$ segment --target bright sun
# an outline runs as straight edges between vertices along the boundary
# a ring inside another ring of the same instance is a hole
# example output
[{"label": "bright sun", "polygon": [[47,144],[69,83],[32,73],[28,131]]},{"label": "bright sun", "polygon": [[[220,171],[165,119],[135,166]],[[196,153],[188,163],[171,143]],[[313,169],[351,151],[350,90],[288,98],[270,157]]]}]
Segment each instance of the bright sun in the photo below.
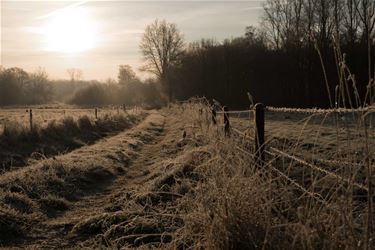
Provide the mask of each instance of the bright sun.
[{"label": "bright sun", "polygon": [[75,53],[84,51],[95,47],[96,41],[96,30],[95,23],[90,18],[86,9],[82,8],[67,8],[54,13],[49,18],[48,24],[45,27],[44,31],[47,49],[47,50],[65,53]]}]

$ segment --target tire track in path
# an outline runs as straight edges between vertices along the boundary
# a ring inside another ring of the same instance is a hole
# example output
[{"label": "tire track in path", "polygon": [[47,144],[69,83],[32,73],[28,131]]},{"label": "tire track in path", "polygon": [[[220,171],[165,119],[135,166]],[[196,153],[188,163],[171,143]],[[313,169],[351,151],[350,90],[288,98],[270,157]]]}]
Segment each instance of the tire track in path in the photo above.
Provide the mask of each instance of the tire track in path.
[{"label": "tire track in path", "polygon": [[[70,209],[63,214],[55,218],[46,219],[39,226],[32,230],[31,242],[25,244],[28,248],[35,249],[62,249],[75,247],[83,240],[85,240],[85,236],[71,234],[71,229],[79,222],[96,215],[104,214],[106,206],[114,202],[114,199],[134,185],[141,185],[143,181],[150,173],[149,166],[158,161],[163,159],[163,149],[166,143],[166,135],[169,131],[165,118],[157,113],[152,113],[145,121],[129,131],[124,132],[114,137],[85,148],[79,150],[78,155],[92,154],[102,153],[108,150],[112,150],[121,141],[126,140],[130,141],[130,147],[135,147],[138,155],[123,165],[129,164],[124,171],[118,173],[112,183],[101,189],[97,192],[84,197],[73,203]],[[137,139],[143,143],[137,144]],[[118,165],[118,161],[113,163]]]}]

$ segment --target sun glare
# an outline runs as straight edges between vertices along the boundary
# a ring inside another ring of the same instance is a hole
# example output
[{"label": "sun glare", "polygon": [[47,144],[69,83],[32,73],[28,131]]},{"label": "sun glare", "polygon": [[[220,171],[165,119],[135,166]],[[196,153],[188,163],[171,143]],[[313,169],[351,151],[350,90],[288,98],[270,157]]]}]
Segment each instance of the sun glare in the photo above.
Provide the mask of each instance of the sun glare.
[{"label": "sun glare", "polygon": [[54,51],[64,53],[75,53],[84,51],[95,47],[96,41],[96,30],[95,23],[90,18],[86,9],[82,8],[68,8],[54,13],[48,18],[48,22],[44,30],[46,45],[46,49],[49,51]]}]

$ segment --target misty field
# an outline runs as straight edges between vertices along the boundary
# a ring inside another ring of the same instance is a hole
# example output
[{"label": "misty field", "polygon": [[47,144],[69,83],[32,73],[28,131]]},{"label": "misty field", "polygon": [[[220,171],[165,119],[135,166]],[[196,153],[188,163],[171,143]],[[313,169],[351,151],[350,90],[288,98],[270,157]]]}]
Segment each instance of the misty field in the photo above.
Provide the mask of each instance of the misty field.
[{"label": "misty field", "polygon": [[[66,151],[52,151],[44,157],[30,157],[34,153],[21,155],[23,163],[13,168],[4,168],[0,178],[0,242],[5,248],[54,249],[126,249],[130,248],[151,249],[262,249],[328,249],[345,248],[352,249],[375,246],[371,235],[374,216],[368,216],[368,198],[371,194],[374,181],[372,177],[373,163],[366,160],[374,155],[375,143],[372,110],[366,111],[370,119],[362,119],[363,114],[353,113],[324,115],[266,111],[265,130],[267,156],[261,165],[254,156],[254,115],[252,111],[245,114],[230,113],[230,136],[224,136],[223,115],[218,107],[217,124],[212,123],[211,107],[199,99],[161,109],[128,113],[111,109],[100,112],[103,116],[95,119],[92,109],[67,109],[65,116],[72,117],[78,133],[55,128],[54,132],[70,138],[78,138],[82,143]],[[54,119],[56,124],[67,124],[61,109],[56,109],[40,116],[42,120]],[[27,144],[35,150],[48,140],[43,128],[51,128],[51,120],[38,129],[39,144]],[[2,115],[25,119],[24,109],[1,110]],[[2,133],[0,140],[2,147],[10,141]],[[28,140],[12,141],[19,147]],[[85,133],[90,140],[84,141],[79,133]],[[362,122],[366,122],[366,132]],[[87,131],[95,131],[95,136]]]},{"label": "misty field", "polygon": [[23,1],[1,0],[1,25],[0,88],[0,249],[144,249],[209,250],[276,249],[327,250],[336,249],[375,250],[375,0],[145,1]]},{"label": "misty field", "polygon": [[[271,111],[266,112],[265,123],[265,128],[268,145],[273,145],[282,149],[298,150],[297,153],[305,157],[330,160],[339,160],[358,162],[363,161],[364,157],[363,146],[365,133],[361,119],[361,114],[355,113],[335,114],[315,113],[315,114],[288,112],[278,112]],[[233,119],[232,126],[249,134],[254,136],[254,115],[252,114],[245,118],[240,116],[233,115]],[[369,129],[368,132],[370,148],[375,148],[375,129],[375,115],[369,115],[366,122]]]},{"label": "misty field", "polygon": [[0,162],[1,171],[6,171],[13,168],[17,168],[26,165],[32,161],[68,152],[81,146],[94,143],[98,139],[115,134],[126,128],[131,126],[139,121],[144,115],[139,109],[135,108],[127,109],[123,106],[112,106],[97,108],[86,108],[67,105],[41,105],[37,106],[0,108],[0,145],[2,149],[0,153]]},{"label": "misty field", "polygon": [[78,117],[87,116],[93,119],[95,118],[95,109],[97,109],[97,113],[99,116],[118,114],[125,112],[134,112],[134,108],[127,110],[127,109],[117,105],[109,106],[101,108],[89,107],[85,108],[85,107],[76,106],[64,104],[52,104],[50,105],[41,105],[6,107],[5,109],[4,107],[0,109],[0,134],[3,132],[4,128],[7,124],[16,123],[21,124],[26,127],[29,126],[30,119],[30,115],[29,110],[31,109],[33,112],[33,121],[37,126],[42,127],[47,126],[50,121],[56,120],[60,120],[65,117],[80,118]]}]

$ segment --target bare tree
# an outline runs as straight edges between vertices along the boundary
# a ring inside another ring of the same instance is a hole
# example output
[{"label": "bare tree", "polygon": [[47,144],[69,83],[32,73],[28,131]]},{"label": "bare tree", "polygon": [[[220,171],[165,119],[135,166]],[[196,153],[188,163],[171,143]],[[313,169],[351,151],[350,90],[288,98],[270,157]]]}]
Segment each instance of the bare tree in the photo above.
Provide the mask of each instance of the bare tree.
[{"label": "bare tree", "polygon": [[123,84],[123,85],[131,82],[137,79],[135,73],[131,67],[132,66],[126,65],[120,65],[119,67],[118,80],[119,84]]},{"label": "bare tree", "polygon": [[353,49],[358,39],[359,33],[360,20],[358,15],[357,12],[358,7],[359,9],[360,0],[346,0],[344,12],[343,29],[343,34],[345,39],[344,41],[351,46],[351,49]]},{"label": "bare tree", "polygon": [[71,81],[73,82],[78,81],[82,79],[83,73],[81,69],[73,68],[69,68],[68,70],[67,68],[67,73],[69,76]]},{"label": "bare tree", "polygon": [[276,1],[268,0],[264,3],[263,9],[264,7],[264,13],[262,25],[263,26],[262,28],[266,30],[268,36],[271,43],[275,49],[280,49],[282,46],[282,21],[280,7],[280,1]]},{"label": "bare tree", "polygon": [[[375,27],[375,3],[371,0],[361,0],[360,4],[356,6],[358,15],[361,21],[361,26],[363,31],[362,34],[362,40],[361,38],[362,43],[367,45],[368,55],[368,80],[370,84],[372,77],[372,65],[371,61],[372,61],[371,55],[372,45],[371,47],[372,39],[372,35],[374,31]],[[375,90],[375,84],[372,89],[371,87],[369,93],[372,98],[375,98],[374,96]]]},{"label": "bare tree", "polygon": [[268,0],[263,5],[264,9],[263,24],[262,22],[263,28],[267,29],[268,36],[271,40],[271,42],[277,50],[278,49],[284,47],[300,47],[302,42],[304,38],[303,23],[303,0]]},{"label": "bare tree", "polygon": [[184,44],[183,37],[176,25],[172,23],[168,23],[164,20],[160,21],[156,19],[153,23],[147,26],[143,35],[140,46],[145,63],[141,70],[149,72],[158,77],[167,92],[169,101],[172,99],[172,93],[170,83],[167,78],[167,73],[171,67],[179,63],[184,49]]},{"label": "bare tree", "polygon": [[27,85],[25,89],[25,93],[26,97],[25,98],[28,103],[37,104],[47,103],[51,101],[53,96],[53,88],[48,78],[48,75],[44,68],[38,67],[40,68],[36,69],[34,73],[29,74],[29,79],[27,83]]}]

